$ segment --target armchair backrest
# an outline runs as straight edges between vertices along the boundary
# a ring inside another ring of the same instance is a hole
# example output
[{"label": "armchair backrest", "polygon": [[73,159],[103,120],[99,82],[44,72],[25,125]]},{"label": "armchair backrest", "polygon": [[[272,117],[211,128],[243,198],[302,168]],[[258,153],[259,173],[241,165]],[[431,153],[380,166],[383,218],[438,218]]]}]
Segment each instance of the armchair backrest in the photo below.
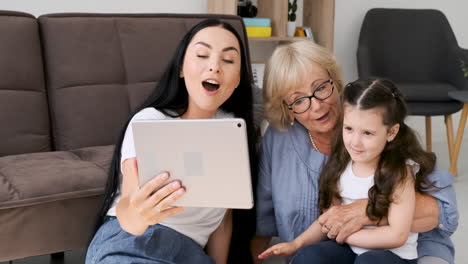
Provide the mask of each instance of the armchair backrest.
[{"label": "armchair backrest", "polygon": [[447,19],[443,13],[437,10],[393,9],[378,8],[369,10],[364,19],[360,34],[357,58],[359,76],[382,76],[398,82],[422,82],[447,81],[450,71],[460,64],[456,54],[458,47],[456,39]]}]

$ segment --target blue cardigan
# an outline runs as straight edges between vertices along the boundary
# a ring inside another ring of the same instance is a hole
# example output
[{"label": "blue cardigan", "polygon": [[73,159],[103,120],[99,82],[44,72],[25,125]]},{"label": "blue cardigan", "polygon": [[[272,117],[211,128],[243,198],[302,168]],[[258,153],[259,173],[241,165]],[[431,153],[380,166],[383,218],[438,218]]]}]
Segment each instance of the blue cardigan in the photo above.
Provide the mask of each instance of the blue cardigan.
[{"label": "blue cardigan", "polygon": [[[282,132],[269,125],[262,140],[259,156],[259,173],[256,202],[257,212],[257,229],[256,234],[260,236],[279,236],[281,241],[291,241],[307,229],[319,217],[318,198],[319,177],[322,166],[329,157],[314,150],[310,145],[306,129],[300,123],[296,122],[287,132]],[[454,249],[450,236],[456,229],[458,225],[458,215],[455,192],[452,185],[453,177],[450,173],[440,170],[436,170],[429,175],[429,179],[436,182],[436,187],[443,188],[430,194],[438,200],[440,210],[439,225],[434,230],[424,233],[420,233],[418,240],[418,256],[435,256],[444,259],[450,263],[454,263]]]}]

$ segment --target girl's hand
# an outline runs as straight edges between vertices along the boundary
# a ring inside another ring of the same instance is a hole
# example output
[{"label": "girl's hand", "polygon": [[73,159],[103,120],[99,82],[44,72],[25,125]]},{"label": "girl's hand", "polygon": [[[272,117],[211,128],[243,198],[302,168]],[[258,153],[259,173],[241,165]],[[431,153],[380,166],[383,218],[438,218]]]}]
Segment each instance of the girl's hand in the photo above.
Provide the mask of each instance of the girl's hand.
[{"label": "girl's hand", "polygon": [[136,158],[131,158],[124,161],[122,164],[123,177],[121,191],[121,198],[117,205],[117,217],[122,228],[129,233],[135,235],[139,235],[145,232],[148,226],[159,223],[172,216],[182,211],[184,207],[171,207],[171,205],[185,193],[185,190],[179,181],[175,181],[165,185],[169,179],[169,175],[167,172],[159,175],[140,187],[137,163]]},{"label": "girl's hand", "polygon": [[295,254],[297,252],[299,248],[293,240],[292,242],[286,243],[280,243],[273,246],[269,248],[263,252],[257,257],[260,259],[264,259],[268,258],[272,256],[291,256]]},{"label": "girl's hand", "polygon": [[157,176],[138,189],[137,189],[130,195],[129,200],[130,210],[136,212],[142,221],[147,225],[153,225],[159,223],[183,210],[183,207],[172,207],[170,206],[186,192],[179,181],[172,182],[162,187],[167,181],[169,178],[169,173],[165,172]]}]

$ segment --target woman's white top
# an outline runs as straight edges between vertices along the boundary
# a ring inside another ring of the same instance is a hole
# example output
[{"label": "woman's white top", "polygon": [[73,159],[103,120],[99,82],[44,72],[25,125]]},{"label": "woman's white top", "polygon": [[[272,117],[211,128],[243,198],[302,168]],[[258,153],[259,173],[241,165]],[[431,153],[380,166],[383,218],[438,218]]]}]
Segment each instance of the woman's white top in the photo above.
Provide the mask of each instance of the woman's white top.
[{"label": "woman's white top", "polygon": [[[160,223],[160,224],[171,228],[182,234],[186,235],[198,243],[201,247],[205,246],[210,236],[220,224],[226,212],[226,208],[200,208],[188,207],[181,212],[171,217]],[[133,137],[133,133],[131,124],[136,120],[163,119],[180,119],[167,116],[154,108],[150,107],[151,108],[146,108],[137,113],[131,120],[126,130],[121,150],[121,164],[125,159],[137,157],[136,156]],[[116,206],[121,197],[120,194],[120,186],[112,206],[108,211],[107,215],[112,216],[116,216]],[[219,109],[215,116],[216,119],[233,118],[233,114],[227,113]],[[120,174],[120,182],[122,182],[122,174]]]},{"label": "woman's white top", "polygon": [[[357,177],[352,170],[352,162],[349,162],[339,181],[339,188],[342,199],[342,203],[343,205],[352,203],[357,200],[368,198],[368,191],[374,184],[374,175],[367,177]],[[390,249],[389,250],[404,259],[414,259],[418,257],[417,252],[417,245],[418,233],[409,233],[408,239],[404,245],[398,248]],[[419,170],[419,164],[418,164],[411,160],[407,160],[406,164],[411,166],[414,176]],[[353,252],[359,255],[372,249],[369,249],[351,246]],[[363,228],[374,228],[377,226],[366,226]]]}]

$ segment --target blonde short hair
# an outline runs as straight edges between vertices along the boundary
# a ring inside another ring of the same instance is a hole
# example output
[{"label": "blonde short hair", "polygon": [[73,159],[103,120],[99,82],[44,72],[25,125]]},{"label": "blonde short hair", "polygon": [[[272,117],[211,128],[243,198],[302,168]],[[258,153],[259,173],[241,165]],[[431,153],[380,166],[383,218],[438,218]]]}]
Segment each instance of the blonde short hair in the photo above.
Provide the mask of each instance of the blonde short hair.
[{"label": "blonde short hair", "polygon": [[289,110],[284,101],[285,96],[291,92],[297,90],[303,84],[306,79],[313,62],[318,64],[328,72],[330,77],[334,82],[334,84],[340,93],[343,87],[343,82],[341,70],[337,64],[335,58],[332,53],[323,47],[308,40],[301,40],[277,47],[268,61],[265,68],[263,88],[263,93],[265,108],[265,115],[270,124],[281,130],[287,130],[291,125],[291,121]]}]

